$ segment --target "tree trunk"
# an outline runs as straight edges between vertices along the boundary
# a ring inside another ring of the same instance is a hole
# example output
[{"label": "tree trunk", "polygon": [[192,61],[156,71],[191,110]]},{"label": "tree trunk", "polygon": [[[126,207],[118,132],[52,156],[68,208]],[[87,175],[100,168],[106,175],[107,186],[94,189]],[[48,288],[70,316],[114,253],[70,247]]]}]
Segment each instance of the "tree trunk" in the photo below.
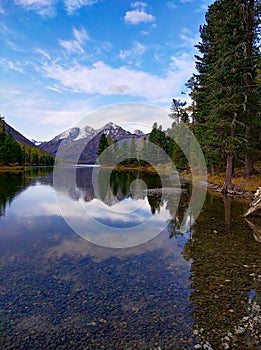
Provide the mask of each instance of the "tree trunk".
[{"label": "tree trunk", "polygon": [[[235,151],[234,147],[231,147],[227,149],[226,154],[226,165],[225,182],[223,186],[222,191],[224,193],[228,193],[232,191],[232,176],[234,172],[234,163]],[[234,122],[237,118],[237,113],[234,113],[234,118],[231,124],[230,129],[230,137],[232,138],[232,142],[235,135],[235,131]]]},{"label": "tree trunk", "polygon": [[211,165],[211,175],[214,176],[215,174],[215,167],[213,162]]},{"label": "tree trunk", "polygon": [[243,74],[244,82],[245,86],[244,101],[244,113],[246,122],[245,127],[245,136],[247,143],[247,147],[245,155],[245,178],[249,179],[252,172],[254,168],[253,155],[253,142],[254,138],[253,133],[253,126],[251,126],[251,108],[249,100],[250,97],[253,93],[253,73],[254,67],[253,56],[254,52],[253,49],[255,37],[253,28],[255,27],[255,0],[250,0],[246,2],[245,7],[242,7],[245,30],[245,55],[248,60],[249,64],[252,68],[251,71],[248,67]]},{"label": "tree trunk", "polygon": [[231,197],[227,196],[224,196],[223,200],[224,202],[225,218],[225,223],[227,231],[229,234],[231,231]]},{"label": "tree trunk", "polygon": [[250,125],[246,125],[246,139],[248,143],[245,155],[245,178],[248,179],[249,179],[254,169],[253,152],[251,149],[252,145],[252,141],[253,135],[251,139],[251,129]]},{"label": "tree trunk", "polygon": [[254,166],[252,157],[250,153],[250,152],[247,151],[245,157],[245,178],[248,179],[250,178],[250,176],[253,172]]},{"label": "tree trunk", "polygon": [[232,179],[233,171],[234,165],[233,167],[234,159],[234,150],[229,150],[227,153],[226,167],[225,182],[222,189],[222,192],[226,193],[231,191],[232,189]]}]

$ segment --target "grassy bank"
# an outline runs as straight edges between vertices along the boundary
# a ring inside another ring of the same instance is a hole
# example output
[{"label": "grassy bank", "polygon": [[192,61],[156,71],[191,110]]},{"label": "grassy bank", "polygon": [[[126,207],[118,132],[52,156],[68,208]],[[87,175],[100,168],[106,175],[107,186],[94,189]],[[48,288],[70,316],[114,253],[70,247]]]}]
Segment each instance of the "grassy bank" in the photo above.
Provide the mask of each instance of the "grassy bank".
[{"label": "grassy bank", "polygon": [[[244,175],[244,169],[242,168],[236,168],[232,178],[232,183],[236,191],[241,191],[245,192],[254,193],[257,189],[257,188],[261,186],[261,161],[255,163],[255,169],[256,170],[255,174],[251,175],[249,179],[246,179]],[[209,175],[208,180],[210,184],[215,184],[221,187],[222,187],[223,183],[224,183],[225,173],[220,173],[218,174],[213,175],[215,176],[210,176]]]},{"label": "grassy bank", "polygon": [[[261,186],[261,174],[251,176],[250,179],[246,179],[241,173],[236,172],[233,177],[232,179],[232,183],[235,189],[235,190],[245,192],[254,192],[258,189],[257,188]],[[208,178],[209,183],[213,185],[218,185],[216,186],[222,187],[224,183],[224,178],[225,174],[220,174],[212,176],[209,175]]]}]

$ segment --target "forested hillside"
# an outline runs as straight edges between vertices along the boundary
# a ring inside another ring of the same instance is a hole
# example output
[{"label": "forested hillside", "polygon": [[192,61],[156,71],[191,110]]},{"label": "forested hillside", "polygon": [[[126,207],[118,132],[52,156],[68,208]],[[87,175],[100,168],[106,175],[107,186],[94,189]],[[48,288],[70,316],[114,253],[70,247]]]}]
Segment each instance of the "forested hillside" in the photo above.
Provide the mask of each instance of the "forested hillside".
[{"label": "forested hillside", "polygon": [[[12,134],[10,132],[10,127],[5,122],[3,117],[0,117],[0,164],[8,165],[12,164],[27,165],[52,165],[54,161],[52,156],[42,151],[36,147],[30,146],[30,141],[22,143],[22,141],[16,141]],[[19,140],[24,140],[21,136]],[[17,132],[18,136],[20,134]]]}]

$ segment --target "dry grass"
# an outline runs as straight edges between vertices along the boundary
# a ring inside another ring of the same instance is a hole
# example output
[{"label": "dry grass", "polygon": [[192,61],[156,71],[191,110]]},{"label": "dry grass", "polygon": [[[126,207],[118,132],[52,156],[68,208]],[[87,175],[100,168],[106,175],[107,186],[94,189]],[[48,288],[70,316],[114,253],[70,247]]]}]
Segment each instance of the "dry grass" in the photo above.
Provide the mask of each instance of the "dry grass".
[{"label": "dry grass", "polygon": [[[240,188],[245,191],[250,192],[254,192],[258,189],[257,188],[261,186],[261,164],[259,161],[256,165],[256,168],[258,172],[258,174],[252,175],[249,180],[244,177],[244,169],[236,169],[232,179],[232,182],[235,187]],[[224,184],[225,174],[226,173],[220,173],[220,174],[212,176],[209,175],[208,180],[209,182],[213,184],[218,184],[216,185],[221,186]]]},{"label": "dry grass", "polygon": [[257,190],[257,188],[261,186],[261,175],[253,175],[249,178],[251,179],[246,179],[243,177],[237,177],[232,179],[233,184],[239,186],[245,190],[246,191],[250,191],[252,192]]}]

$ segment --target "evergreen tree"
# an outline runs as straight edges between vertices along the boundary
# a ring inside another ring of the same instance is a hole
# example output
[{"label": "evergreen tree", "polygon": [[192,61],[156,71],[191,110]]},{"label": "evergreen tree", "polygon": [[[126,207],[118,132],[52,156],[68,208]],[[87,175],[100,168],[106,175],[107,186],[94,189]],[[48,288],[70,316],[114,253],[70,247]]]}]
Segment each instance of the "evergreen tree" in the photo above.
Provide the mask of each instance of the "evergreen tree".
[{"label": "evergreen tree", "polygon": [[185,123],[188,123],[189,121],[189,116],[185,108],[183,107],[185,107],[187,103],[186,101],[182,102],[181,100],[173,99],[172,102],[172,104],[170,108],[171,113],[169,115],[173,120],[174,118],[174,123],[175,123],[179,124],[181,120],[182,121]]},{"label": "evergreen tree", "polygon": [[129,155],[129,151],[128,142],[125,140],[123,140],[120,149],[119,153],[120,151],[120,159],[122,159],[122,162],[121,160],[120,164],[126,164],[128,163]]},{"label": "evergreen tree", "polygon": [[105,149],[109,146],[107,138],[105,134],[102,134],[99,142],[98,149],[98,156],[100,156]]},{"label": "evergreen tree", "polygon": [[34,153],[33,156],[33,161],[32,159],[33,163],[34,164],[36,164],[34,165],[39,164],[39,157],[37,153]]},{"label": "evergreen tree", "polygon": [[[160,148],[156,148],[152,147],[150,156],[154,161],[155,164],[159,163],[163,163],[167,161],[166,155],[167,157],[169,150],[167,138],[165,132],[162,131],[162,127],[161,126],[157,127],[157,123],[154,123],[152,130],[149,136],[149,142],[151,142],[158,146]],[[163,154],[165,154],[165,157],[163,157]],[[148,152],[150,150],[150,146],[149,148]]]},{"label": "evergreen tree", "polygon": [[[206,15],[206,24],[200,28],[201,42],[196,46],[201,55],[196,57],[196,67],[199,73],[193,77],[193,97],[196,103],[195,112],[196,123],[194,131],[210,163],[219,162],[221,154],[226,160],[226,171],[224,187],[224,191],[229,191],[233,185],[231,181],[234,167],[234,160],[237,152],[247,145],[246,155],[250,159],[254,153],[250,152],[255,146],[252,138],[256,139],[255,132],[256,128],[260,128],[260,117],[258,113],[257,102],[261,100],[257,82],[257,65],[260,55],[257,45],[257,31],[260,20],[260,9],[257,0],[217,0],[210,6]],[[248,159],[248,167],[251,162]]]},{"label": "evergreen tree", "polygon": [[99,139],[98,151],[97,153],[99,158],[99,162],[102,164],[107,162],[106,155],[107,154],[103,153],[108,147],[109,146],[107,138],[105,134],[102,134],[100,140]]},{"label": "evergreen tree", "polygon": [[137,150],[136,141],[134,137],[132,137],[130,142],[129,151],[129,164],[137,164],[138,160],[137,159]]},{"label": "evergreen tree", "polygon": [[113,164],[116,164],[114,165],[118,164],[119,159],[120,155],[120,151],[118,142],[119,141],[115,140],[113,142]]},{"label": "evergreen tree", "polygon": [[21,144],[15,140],[11,133],[7,133],[5,125],[4,118],[0,116],[0,163],[10,164],[11,163],[17,163],[22,165],[26,164],[43,165],[49,165],[47,166],[53,165],[54,161],[53,156],[35,147],[26,146]]},{"label": "evergreen tree", "polygon": [[146,160],[145,160],[148,155],[147,154],[147,146],[148,140],[147,142],[146,137],[143,137],[139,139],[139,163],[141,166],[145,166],[147,164]]},{"label": "evergreen tree", "polygon": [[7,164],[13,163],[17,163],[21,164],[22,160],[22,150],[20,144],[14,140],[13,136],[10,134],[6,134],[5,132],[1,132],[0,135],[0,162]]},{"label": "evergreen tree", "polygon": [[5,143],[6,134],[4,132],[0,132],[0,163],[6,161],[4,160],[5,154],[5,148],[4,141]]},{"label": "evergreen tree", "polygon": [[258,79],[258,66],[259,68],[261,63],[260,48],[260,44],[256,41],[260,39],[261,7],[260,1],[250,0],[242,2],[241,12],[242,10],[242,25],[244,29],[244,66],[242,67],[243,77],[243,94],[244,98],[243,107],[243,121],[245,129],[246,148],[245,155],[245,169],[246,177],[249,178],[251,173],[253,170],[256,150],[261,142],[259,138],[261,129],[261,116],[260,112],[261,106],[261,88]]},{"label": "evergreen tree", "polygon": [[[187,133],[182,132],[181,127],[182,129],[182,125],[180,124],[173,123],[172,127],[173,128],[168,131],[170,136],[168,145],[169,149],[169,155],[171,158],[177,169],[183,169],[187,168],[188,162],[187,158],[182,150],[182,148],[187,150],[190,148],[190,140],[187,134]],[[181,148],[179,145],[183,146]]]}]

